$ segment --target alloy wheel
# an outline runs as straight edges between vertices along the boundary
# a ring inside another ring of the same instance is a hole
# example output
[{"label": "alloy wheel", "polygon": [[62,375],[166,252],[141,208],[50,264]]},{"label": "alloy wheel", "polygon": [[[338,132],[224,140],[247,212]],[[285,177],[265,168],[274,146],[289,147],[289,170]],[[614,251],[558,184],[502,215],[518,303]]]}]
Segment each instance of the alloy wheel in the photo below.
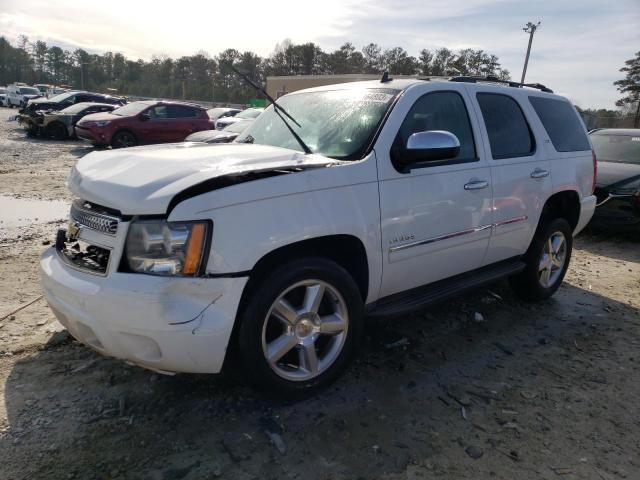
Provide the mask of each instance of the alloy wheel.
[{"label": "alloy wheel", "polygon": [[540,284],[545,288],[550,288],[556,283],[561,276],[566,262],[567,244],[564,234],[560,231],[556,231],[549,236],[543,247],[541,256],[539,261],[538,276]]},{"label": "alloy wheel", "polygon": [[320,280],[305,280],[292,285],[279,295],[272,304],[263,323],[262,336],[262,350],[269,367],[279,376],[290,381],[304,381],[317,377],[329,368],[339,356],[345,344],[349,322],[347,305],[341,294],[332,285]]}]

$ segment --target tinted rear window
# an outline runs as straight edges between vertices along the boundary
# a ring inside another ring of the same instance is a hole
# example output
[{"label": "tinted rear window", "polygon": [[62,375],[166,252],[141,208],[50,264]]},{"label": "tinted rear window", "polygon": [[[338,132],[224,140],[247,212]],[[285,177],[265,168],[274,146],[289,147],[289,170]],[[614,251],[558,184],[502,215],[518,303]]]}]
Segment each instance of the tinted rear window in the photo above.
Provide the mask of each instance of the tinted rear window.
[{"label": "tinted rear window", "polygon": [[556,151],[560,152],[581,151],[590,150],[591,148],[584,129],[574,108],[571,104],[565,101],[548,98],[534,97],[529,97],[529,100],[540,119]]},{"label": "tinted rear window", "polygon": [[477,93],[477,99],[482,113],[489,138],[492,155],[494,159],[528,156],[534,152],[535,144],[529,126],[519,105],[514,99],[506,95],[489,93]]}]

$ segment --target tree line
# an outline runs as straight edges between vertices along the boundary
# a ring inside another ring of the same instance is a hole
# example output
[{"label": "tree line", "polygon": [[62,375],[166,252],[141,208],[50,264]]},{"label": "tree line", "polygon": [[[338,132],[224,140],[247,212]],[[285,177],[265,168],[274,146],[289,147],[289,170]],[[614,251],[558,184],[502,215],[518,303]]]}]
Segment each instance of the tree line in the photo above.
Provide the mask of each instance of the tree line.
[{"label": "tree line", "polygon": [[32,42],[23,34],[14,45],[0,35],[0,86],[16,82],[68,85],[80,89],[103,92],[114,88],[119,94],[236,103],[244,103],[258,95],[235,75],[228,65],[232,64],[245,73],[256,83],[264,84],[267,76],[369,73],[378,74],[386,70],[395,75],[447,76],[454,75],[492,75],[509,80],[509,72],[501,67],[498,57],[482,50],[466,49],[455,51],[445,48],[432,50],[422,49],[416,58],[401,47],[384,48],[372,42],[359,50],[350,42],[329,53],[314,43],[294,44],[289,39],[277,44],[272,54],[264,58],[250,51],[241,52],[235,49],[227,49],[213,57],[202,51],[175,59],[165,55],[155,55],[149,61],[128,59],[121,53],[107,52],[103,54],[90,53],[81,48],[71,51],[40,41]]}]

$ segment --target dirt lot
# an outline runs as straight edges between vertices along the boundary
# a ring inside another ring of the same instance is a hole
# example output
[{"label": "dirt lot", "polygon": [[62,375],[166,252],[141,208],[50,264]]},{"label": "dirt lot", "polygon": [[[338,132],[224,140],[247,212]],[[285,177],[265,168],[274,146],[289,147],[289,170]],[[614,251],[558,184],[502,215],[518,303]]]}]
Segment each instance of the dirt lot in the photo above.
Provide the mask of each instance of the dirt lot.
[{"label": "dirt lot", "polygon": [[[41,299],[8,318],[5,314],[39,297],[37,260],[58,224],[35,222],[10,232],[0,224],[0,411],[0,479],[284,479],[427,479],[431,478],[594,479],[640,478],[640,247],[637,241],[618,237],[581,235],[576,241],[572,265],[564,285],[551,301],[533,306],[518,302],[503,283],[403,319],[368,320],[366,340],[357,362],[337,384],[315,398],[295,404],[264,399],[229,376],[163,376],[98,355],[68,337]],[[68,201],[64,181],[71,164],[90,149],[80,142],[53,142],[28,140],[15,122],[5,122],[11,111],[0,107],[0,194]]]}]

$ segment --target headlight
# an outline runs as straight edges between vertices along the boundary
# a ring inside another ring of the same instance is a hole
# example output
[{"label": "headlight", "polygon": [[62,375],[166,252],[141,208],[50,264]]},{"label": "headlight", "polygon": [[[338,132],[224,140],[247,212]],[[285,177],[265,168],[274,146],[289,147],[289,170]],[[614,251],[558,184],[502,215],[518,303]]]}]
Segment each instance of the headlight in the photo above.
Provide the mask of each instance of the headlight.
[{"label": "headlight", "polygon": [[130,269],[135,272],[159,275],[168,275],[191,276],[198,274],[205,256],[205,248],[210,228],[209,222],[169,222],[161,220],[134,221],[129,228],[126,244],[126,258]]},{"label": "headlight", "polygon": [[86,121],[81,123],[86,126],[91,126],[102,127],[108,125],[110,122],[110,120],[105,120],[101,121]]}]

